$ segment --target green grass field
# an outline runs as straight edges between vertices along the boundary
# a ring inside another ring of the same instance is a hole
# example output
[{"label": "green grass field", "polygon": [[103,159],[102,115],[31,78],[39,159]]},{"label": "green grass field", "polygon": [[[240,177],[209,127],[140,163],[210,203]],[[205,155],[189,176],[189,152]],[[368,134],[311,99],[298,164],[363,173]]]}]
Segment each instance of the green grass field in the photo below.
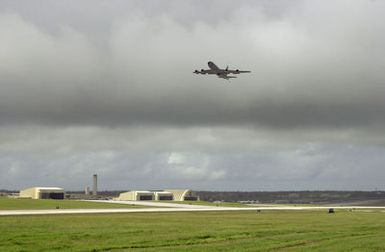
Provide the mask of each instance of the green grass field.
[{"label": "green grass field", "polygon": [[0,197],[0,210],[17,210],[40,209],[54,209],[58,207],[61,209],[91,209],[114,208],[130,208],[137,207],[142,208],[145,206],[139,206],[123,204],[116,204],[93,202],[89,202],[70,200],[45,200],[23,199],[16,199],[10,198]]},{"label": "green grass field", "polygon": [[338,211],[334,214],[329,214],[324,211],[273,211],[257,213],[253,211],[246,212],[204,212],[162,213],[110,214],[82,215],[0,217],[0,251],[130,251],[134,249],[141,251],[385,251],[385,212],[358,212]]}]

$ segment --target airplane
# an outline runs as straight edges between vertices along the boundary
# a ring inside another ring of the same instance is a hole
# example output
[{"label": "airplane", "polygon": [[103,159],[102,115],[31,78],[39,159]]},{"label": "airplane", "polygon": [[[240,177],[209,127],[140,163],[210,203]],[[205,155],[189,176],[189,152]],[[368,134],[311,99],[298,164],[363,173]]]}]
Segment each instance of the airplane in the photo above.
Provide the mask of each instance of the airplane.
[{"label": "airplane", "polygon": [[236,74],[245,73],[249,73],[252,71],[240,71],[239,69],[233,70],[229,70],[227,65],[226,69],[221,69],[215,65],[211,60],[210,62],[209,60],[208,65],[210,69],[206,70],[202,69],[200,71],[196,70],[192,73],[199,74],[214,74],[218,76],[218,78],[220,78],[228,80],[232,78],[238,78],[234,76],[228,76],[228,74]]}]

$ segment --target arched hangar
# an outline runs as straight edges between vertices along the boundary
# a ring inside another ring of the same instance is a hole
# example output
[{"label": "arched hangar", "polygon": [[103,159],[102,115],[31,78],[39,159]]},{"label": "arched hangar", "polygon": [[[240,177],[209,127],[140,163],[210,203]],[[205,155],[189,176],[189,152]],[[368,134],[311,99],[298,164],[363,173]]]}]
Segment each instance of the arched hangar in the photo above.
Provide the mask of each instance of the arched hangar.
[{"label": "arched hangar", "polygon": [[64,199],[64,197],[65,193],[63,188],[55,187],[31,187],[20,191],[19,196],[21,198],[42,199],[60,199],[60,200]]}]

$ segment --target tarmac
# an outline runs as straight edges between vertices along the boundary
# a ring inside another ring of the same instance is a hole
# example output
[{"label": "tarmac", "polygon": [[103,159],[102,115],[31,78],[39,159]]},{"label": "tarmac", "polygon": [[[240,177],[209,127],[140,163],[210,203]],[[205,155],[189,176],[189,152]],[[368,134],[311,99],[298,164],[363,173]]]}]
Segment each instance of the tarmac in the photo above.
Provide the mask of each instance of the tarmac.
[{"label": "tarmac", "polygon": [[381,206],[272,206],[250,207],[232,207],[210,206],[182,204],[156,202],[136,201],[123,201],[101,200],[92,200],[92,202],[114,203],[119,204],[142,205],[148,208],[136,208],[92,209],[56,209],[34,210],[0,210],[0,216],[12,216],[35,215],[50,215],[73,214],[89,214],[134,213],[150,213],[173,212],[194,212],[217,211],[258,211],[256,212],[265,211],[300,211],[323,210],[328,211],[329,208],[344,210],[373,210],[385,212],[385,207]]}]

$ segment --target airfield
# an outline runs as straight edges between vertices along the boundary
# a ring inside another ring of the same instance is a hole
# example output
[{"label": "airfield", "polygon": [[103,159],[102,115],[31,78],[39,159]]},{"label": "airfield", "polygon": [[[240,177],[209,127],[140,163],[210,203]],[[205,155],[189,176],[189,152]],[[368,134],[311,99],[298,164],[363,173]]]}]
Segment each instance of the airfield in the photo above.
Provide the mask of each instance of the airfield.
[{"label": "airfield", "polygon": [[[178,204],[180,203],[145,201],[138,202],[126,201],[85,201],[23,200],[2,198],[0,202],[0,251],[154,251],[309,251],[385,251],[383,240],[385,233],[385,207],[359,206],[313,206],[273,205],[247,206],[234,203],[219,203],[201,202]],[[331,207],[336,211],[331,214],[327,211]]]},{"label": "airfield", "polygon": [[[170,212],[168,213],[177,212],[205,212],[212,211],[216,212],[221,211],[315,211],[315,210],[319,211],[324,210],[325,212],[331,208],[341,210],[367,210],[365,211],[374,210],[385,212],[385,206],[282,206],[276,205],[248,206],[246,205],[241,207],[237,206],[229,206],[203,205],[184,203],[172,203],[144,201],[125,201],[103,200],[84,200],[79,202],[85,202],[98,204],[100,203],[108,205],[108,208],[99,208],[95,209],[91,208],[85,209],[46,209],[24,210],[0,210],[0,216],[40,215],[78,214],[93,214],[126,213],[155,213]],[[119,208],[110,208],[115,205],[119,205]],[[130,208],[124,208],[124,205],[130,206]],[[131,207],[135,205],[135,209]]]}]

